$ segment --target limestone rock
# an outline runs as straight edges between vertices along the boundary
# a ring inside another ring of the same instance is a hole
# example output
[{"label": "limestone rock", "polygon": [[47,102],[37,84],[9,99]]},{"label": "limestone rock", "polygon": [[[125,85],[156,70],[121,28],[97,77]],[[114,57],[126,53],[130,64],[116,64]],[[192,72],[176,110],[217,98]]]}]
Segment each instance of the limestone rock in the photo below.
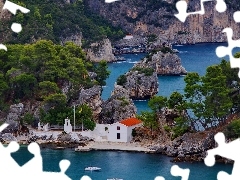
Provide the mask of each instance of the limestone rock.
[{"label": "limestone rock", "polygon": [[[173,16],[178,12],[175,9],[175,1],[156,2],[153,6],[150,1],[141,0],[136,2],[128,0],[108,4],[100,0],[88,0],[88,5],[92,11],[99,14],[111,22],[115,26],[119,26],[126,31],[134,35],[144,35],[155,34],[167,38],[170,43],[191,44],[205,42],[222,42],[226,41],[226,35],[221,31],[226,27],[232,27],[234,34],[234,38],[239,38],[240,36],[239,32],[240,28],[239,24],[233,20],[233,13],[239,9],[239,3],[235,0],[234,0],[227,4],[228,8],[226,12],[220,13],[217,12],[215,6],[217,1],[206,2],[204,3],[205,15],[191,15],[186,19],[185,23],[183,23]],[[198,11],[201,9],[199,0],[188,1],[188,12],[193,12]]]},{"label": "limestone rock", "polygon": [[125,74],[127,80],[126,83],[124,83],[123,87],[128,90],[130,98],[135,100],[138,99],[149,99],[158,93],[158,80],[157,75],[154,71],[151,76],[145,75],[145,74],[138,71],[131,70]]},{"label": "limestone rock", "polygon": [[10,133],[13,129],[14,130],[18,129],[19,125],[19,120],[22,114],[24,109],[24,105],[22,103],[18,103],[18,104],[11,105],[9,111],[9,112],[6,118],[6,123],[10,124],[9,125],[4,131],[9,131],[10,129]]},{"label": "limestone rock", "polygon": [[114,55],[112,50],[112,46],[110,41],[109,39],[105,39],[99,42],[93,43],[92,43],[90,48],[86,50],[87,56],[87,57],[90,61],[95,62],[100,62],[102,60],[106,60],[104,61],[111,62],[116,61],[116,59]]},{"label": "limestone rock", "polygon": [[78,33],[65,37],[62,36],[60,39],[62,41],[60,42],[62,46],[63,45],[67,42],[69,41],[72,42],[77,45],[81,47],[82,45],[82,33],[80,33],[82,32]]},{"label": "limestone rock", "polygon": [[129,97],[129,92],[121,86],[115,85],[115,86],[110,98],[102,104],[102,110],[100,114],[99,123],[106,123],[111,124],[122,120],[127,118],[134,117],[137,111],[135,106],[133,102]]},{"label": "limestone rock", "polygon": [[174,161],[201,161],[205,158],[206,154],[206,151],[215,147],[216,147],[216,144],[214,140],[214,133],[210,132],[197,132],[195,133],[186,133],[182,136],[179,137],[175,139],[169,144],[163,147],[164,146],[159,146],[159,148],[158,152],[165,154],[169,156],[174,157]]},{"label": "limestone rock", "polygon": [[145,58],[141,61],[136,64],[135,63],[135,67],[148,67],[153,68],[158,75],[186,75],[187,73],[187,72],[183,66],[181,64],[181,60],[176,54],[168,52],[169,53],[164,53],[160,51],[158,51],[158,52],[150,56]]},{"label": "limestone rock", "polygon": [[76,105],[87,104],[93,111],[93,115],[95,120],[99,119],[98,118],[98,116],[102,109],[101,107],[102,103],[101,94],[102,90],[101,86],[96,86],[96,85],[88,89],[82,89],[80,93],[79,92],[79,97],[76,103],[78,104]]}]

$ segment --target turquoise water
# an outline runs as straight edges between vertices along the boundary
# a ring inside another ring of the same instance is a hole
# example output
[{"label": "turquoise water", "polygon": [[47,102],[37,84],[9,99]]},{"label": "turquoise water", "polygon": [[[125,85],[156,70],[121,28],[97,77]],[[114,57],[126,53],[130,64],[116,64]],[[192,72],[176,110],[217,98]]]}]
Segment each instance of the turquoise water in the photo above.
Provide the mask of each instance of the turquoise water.
[{"label": "turquoise water", "polygon": [[[71,164],[69,168],[66,173],[73,180],[78,180],[84,175],[88,175],[94,180],[104,180],[115,177],[124,179],[125,180],[153,180],[157,176],[163,176],[167,180],[181,180],[181,177],[175,177],[171,176],[170,171],[171,166],[175,164],[170,162],[170,158],[162,155],[154,154],[136,153],[132,153],[112,151],[105,151],[79,152],[75,152],[69,149],[65,150],[60,150],[42,149],[43,165],[44,171],[53,171],[57,172],[60,171],[58,164],[62,159],[66,159],[70,160]],[[208,167],[203,164],[205,163],[176,163],[182,168],[189,168],[191,171],[190,175],[189,180],[215,180],[219,171],[223,170],[230,173],[232,166],[223,164],[217,164],[212,167]],[[21,148],[18,152],[13,155],[16,161],[21,165],[27,162],[32,156],[28,153],[27,148]],[[85,172],[84,168],[91,165],[101,167],[103,171],[97,172]]]},{"label": "turquoise water", "polygon": [[[172,47],[177,49],[181,52],[177,54],[181,59],[183,67],[189,72],[197,72],[201,75],[204,75],[207,67],[214,64],[219,64],[222,60],[215,55],[215,49],[220,45],[227,46],[227,43],[203,43],[201,44],[192,45],[176,46]],[[145,54],[137,54],[139,55],[132,54],[122,55],[126,58],[126,62],[110,63],[109,66],[109,70],[111,71],[111,75],[107,80],[107,86],[103,90],[102,97],[105,101],[110,95],[115,83],[118,76],[126,72],[138,61],[143,58]],[[173,91],[177,91],[182,93],[185,85],[183,76],[159,76],[159,91],[158,95],[166,96],[168,97]],[[138,111],[138,113],[144,110],[148,110],[147,103],[149,101],[134,101]],[[240,48],[233,49],[233,54],[240,50]],[[224,58],[228,61],[228,56]]]}]

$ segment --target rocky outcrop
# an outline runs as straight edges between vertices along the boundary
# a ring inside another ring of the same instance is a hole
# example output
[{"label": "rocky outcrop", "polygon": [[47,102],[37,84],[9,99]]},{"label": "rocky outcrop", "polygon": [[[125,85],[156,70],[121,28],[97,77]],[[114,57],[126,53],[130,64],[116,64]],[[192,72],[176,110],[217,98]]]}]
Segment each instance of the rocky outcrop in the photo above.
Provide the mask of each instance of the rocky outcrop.
[{"label": "rocky outcrop", "polygon": [[135,63],[135,67],[148,67],[153,68],[158,75],[186,75],[187,73],[187,72],[183,66],[181,64],[181,60],[176,54],[168,52],[169,53],[164,53],[160,51],[156,53],[145,58],[141,61],[136,64]]},{"label": "rocky outcrop", "polygon": [[[205,15],[190,15],[184,23],[180,21],[173,15],[177,13],[175,6],[175,1],[159,1],[155,2],[142,0],[138,1],[132,1],[128,0],[111,3],[105,3],[101,0],[89,0],[88,5],[91,10],[99,14],[110,21],[111,21],[114,26],[120,26],[126,31],[132,34],[144,35],[155,34],[159,36],[159,38],[164,37],[169,41],[173,43],[184,43],[217,42],[221,42],[226,41],[226,37],[222,30],[227,27],[231,27],[233,30],[235,39],[240,37],[240,25],[233,20],[233,14],[239,7],[239,2],[235,1],[235,0],[228,3],[228,8],[226,12],[222,13],[218,13],[215,7],[216,1],[204,2]],[[193,0],[188,2],[188,12],[193,12],[198,11],[201,9],[199,0]]]},{"label": "rocky outcrop", "polygon": [[61,45],[62,45],[66,44],[65,43],[70,41],[71,42],[72,42],[77,45],[81,47],[82,45],[82,33],[80,32],[81,33],[77,33],[70,36],[64,37],[62,37],[60,38],[61,42],[60,41]]},{"label": "rocky outcrop", "polygon": [[152,147],[152,149],[154,149],[159,153],[165,154],[169,156],[174,157],[173,161],[203,161],[203,160],[206,156],[207,149],[208,150],[214,148],[216,145],[214,139],[214,133],[212,132],[199,132],[195,133],[187,133],[182,136],[179,137],[172,141],[170,144]]},{"label": "rocky outcrop", "polygon": [[18,130],[19,126],[19,122],[20,118],[22,115],[24,109],[24,105],[21,103],[17,104],[15,104],[10,106],[9,112],[6,118],[6,121],[4,121],[10,125],[3,131],[6,132],[11,132],[15,130]]},{"label": "rocky outcrop", "polygon": [[124,88],[129,92],[129,96],[130,98],[135,100],[144,99],[149,99],[158,93],[158,86],[159,86],[157,74],[154,72],[150,74],[152,75],[147,75],[143,72],[139,71],[136,69],[132,69],[124,75],[126,77],[126,81],[123,85]]},{"label": "rocky outcrop", "polygon": [[89,49],[87,49],[86,54],[87,52],[87,57],[90,61],[95,62],[100,62],[102,60],[106,60],[104,61],[111,62],[116,61],[116,59],[114,55],[112,50],[112,46],[110,41],[109,39],[105,39],[99,42],[93,43],[91,44]]},{"label": "rocky outcrop", "polygon": [[102,109],[101,104],[102,106],[102,102],[101,95],[102,90],[101,86],[96,86],[96,85],[88,89],[82,89],[79,94],[78,100],[76,101],[76,105],[87,104],[93,111],[93,116],[96,121],[98,118],[98,116]]},{"label": "rocky outcrop", "polygon": [[129,97],[129,92],[121,86],[117,85],[116,84],[110,98],[102,104],[102,110],[100,114],[99,123],[104,123],[111,124],[122,120],[127,118],[134,117],[135,117],[137,111],[135,106],[133,102]]}]

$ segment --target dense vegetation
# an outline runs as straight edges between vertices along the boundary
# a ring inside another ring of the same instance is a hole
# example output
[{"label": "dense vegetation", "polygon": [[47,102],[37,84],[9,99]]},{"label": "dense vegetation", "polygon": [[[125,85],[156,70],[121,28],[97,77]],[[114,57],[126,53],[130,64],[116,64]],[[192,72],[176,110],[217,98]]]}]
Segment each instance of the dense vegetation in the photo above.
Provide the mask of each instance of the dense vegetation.
[{"label": "dense vegetation", "polygon": [[[91,42],[95,42],[102,39],[106,37],[110,38],[111,40],[115,40],[123,37],[124,33],[120,28],[116,28],[99,16],[93,13],[88,10],[86,5],[86,1],[77,0],[73,3],[67,3],[63,0],[56,1],[52,0],[24,0],[20,3],[16,0],[11,1],[17,3],[20,5],[29,9],[30,9],[30,13],[25,14],[18,12],[16,16],[12,16],[8,22],[1,22],[0,30],[3,34],[7,33],[11,36],[5,36],[8,38],[4,40],[9,43],[28,43],[34,41],[34,40],[45,39],[51,40],[55,43],[59,43],[61,37],[65,38],[70,36],[74,34],[83,34],[83,46],[88,46]],[[12,22],[17,22],[22,24],[23,30],[21,33],[17,34],[15,33],[9,34]],[[7,30],[2,27],[10,27]]]},{"label": "dense vegetation", "polygon": [[[186,84],[183,95],[177,92],[172,93],[169,98],[161,96],[156,96],[151,99],[148,104],[152,111],[150,112],[142,112],[138,117],[143,120],[146,126],[153,128],[159,128],[159,115],[163,113],[165,109],[173,109],[177,114],[174,120],[174,125],[169,125],[165,124],[164,129],[172,133],[173,134],[173,138],[179,136],[188,131],[202,130],[208,128],[212,128],[224,124],[231,114],[240,112],[239,89],[240,88],[239,81],[237,74],[237,69],[231,69],[229,62],[224,60],[218,65],[214,65],[207,68],[206,75],[201,77],[196,73],[188,73],[184,80]],[[229,136],[231,137],[240,135],[240,130],[236,130],[239,126],[239,121],[236,121],[228,127]],[[240,53],[234,56],[239,57]]]},{"label": "dense vegetation", "polygon": [[[52,41],[42,40],[33,44],[21,45],[18,44],[14,45],[8,45],[8,51],[0,50],[0,109],[3,110],[10,106],[9,104],[28,101],[32,102],[37,101],[42,103],[42,118],[47,122],[52,124],[59,123],[60,125],[64,118],[72,116],[72,109],[68,105],[77,98],[80,90],[83,88],[89,88],[95,85],[104,85],[106,79],[109,75],[109,71],[107,69],[106,62],[103,61],[98,64],[93,64],[86,60],[85,54],[80,47],[69,42],[64,46],[54,44]],[[93,72],[97,75],[95,79],[91,79],[88,74],[89,71]],[[31,116],[27,113],[23,120],[27,122],[31,121]],[[68,89],[65,95],[63,94],[62,89],[64,87]],[[89,115],[87,119],[92,117],[90,112],[88,112]],[[88,111],[86,107],[76,107],[84,109]],[[93,126],[88,122],[87,122],[90,127]]]}]

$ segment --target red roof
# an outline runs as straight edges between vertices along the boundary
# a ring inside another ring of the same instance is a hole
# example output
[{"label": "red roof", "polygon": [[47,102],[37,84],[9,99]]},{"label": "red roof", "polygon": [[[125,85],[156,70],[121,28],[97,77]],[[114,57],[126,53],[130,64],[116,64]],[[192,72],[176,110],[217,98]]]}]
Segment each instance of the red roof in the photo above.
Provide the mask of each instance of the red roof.
[{"label": "red roof", "polygon": [[130,118],[123,120],[118,123],[120,123],[126,126],[131,126],[136,125],[142,123],[142,121],[136,118]]}]

